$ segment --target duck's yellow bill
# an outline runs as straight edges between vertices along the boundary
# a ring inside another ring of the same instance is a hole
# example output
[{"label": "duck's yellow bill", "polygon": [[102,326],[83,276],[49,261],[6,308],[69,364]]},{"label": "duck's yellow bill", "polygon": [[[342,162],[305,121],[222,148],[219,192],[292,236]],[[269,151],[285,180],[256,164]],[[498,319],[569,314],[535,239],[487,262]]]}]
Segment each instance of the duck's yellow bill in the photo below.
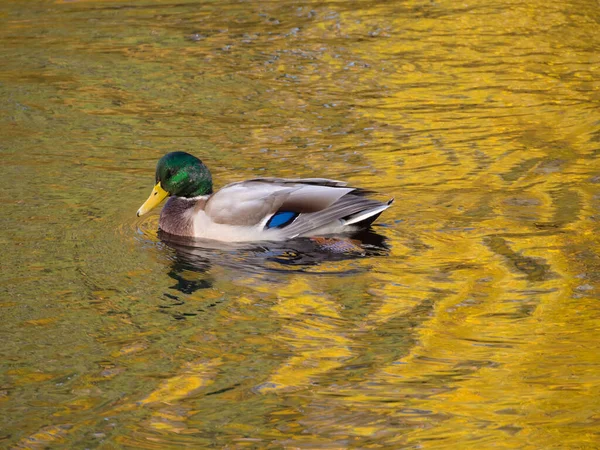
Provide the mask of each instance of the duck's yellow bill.
[{"label": "duck's yellow bill", "polygon": [[170,194],[162,188],[162,187],[159,181],[153,189],[149,197],[139,209],[137,212],[137,217],[145,214],[156,207]]}]

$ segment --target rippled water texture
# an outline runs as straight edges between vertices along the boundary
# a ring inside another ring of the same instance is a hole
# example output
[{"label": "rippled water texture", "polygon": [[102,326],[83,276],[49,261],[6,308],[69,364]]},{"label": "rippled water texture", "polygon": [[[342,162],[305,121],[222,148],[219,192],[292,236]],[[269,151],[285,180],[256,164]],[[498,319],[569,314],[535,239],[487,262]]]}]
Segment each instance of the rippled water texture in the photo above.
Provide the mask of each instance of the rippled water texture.
[{"label": "rippled water texture", "polygon": [[[593,449],[600,441],[600,9],[597,1],[275,1],[28,1],[0,3],[0,126],[2,226],[0,357],[0,448],[256,448]],[[196,248],[160,239],[157,213],[138,219],[134,214],[151,190],[156,159],[172,149],[196,153],[212,170],[216,185],[258,176],[321,176],[344,180],[397,199],[369,234],[340,249],[305,241],[270,246]]]}]

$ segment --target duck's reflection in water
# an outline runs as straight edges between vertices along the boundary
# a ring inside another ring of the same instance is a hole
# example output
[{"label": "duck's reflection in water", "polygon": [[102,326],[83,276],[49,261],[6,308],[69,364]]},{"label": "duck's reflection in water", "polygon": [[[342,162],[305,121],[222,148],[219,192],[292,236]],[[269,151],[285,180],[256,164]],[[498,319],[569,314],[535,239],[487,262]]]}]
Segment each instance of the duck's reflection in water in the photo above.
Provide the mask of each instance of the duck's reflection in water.
[{"label": "duck's reflection in water", "polygon": [[212,284],[210,277],[205,276],[196,280],[191,280],[184,274],[195,273],[208,274],[210,268],[214,266],[226,267],[244,276],[251,274],[266,273],[299,272],[308,273],[347,274],[360,269],[349,267],[324,268],[325,263],[345,261],[378,256],[387,255],[389,250],[384,237],[368,229],[349,236],[334,236],[315,238],[300,238],[284,242],[228,243],[175,236],[159,230],[159,237],[162,242],[174,251],[169,276],[177,282],[171,288],[185,294],[190,294],[200,289],[210,288]]}]

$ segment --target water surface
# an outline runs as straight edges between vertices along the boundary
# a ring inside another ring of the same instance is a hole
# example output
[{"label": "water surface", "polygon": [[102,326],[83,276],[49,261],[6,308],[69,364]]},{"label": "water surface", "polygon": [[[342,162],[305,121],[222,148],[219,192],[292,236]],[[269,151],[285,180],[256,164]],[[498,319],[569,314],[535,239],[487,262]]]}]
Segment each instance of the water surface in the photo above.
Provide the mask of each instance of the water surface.
[{"label": "water surface", "polygon": [[[595,448],[600,438],[600,239],[600,12],[596,1],[541,2],[317,1],[31,1],[0,4],[0,150],[2,154],[2,233],[0,384],[0,446],[10,448],[474,448]],[[361,252],[329,253],[295,243],[280,248],[194,249],[160,240],[157,214],[137,219],[134,214],[151,190],[156,159],[172,149],[195,153],[211,168],[217,186],[256,176],[339,178],[397,199],[381,217]]]}]

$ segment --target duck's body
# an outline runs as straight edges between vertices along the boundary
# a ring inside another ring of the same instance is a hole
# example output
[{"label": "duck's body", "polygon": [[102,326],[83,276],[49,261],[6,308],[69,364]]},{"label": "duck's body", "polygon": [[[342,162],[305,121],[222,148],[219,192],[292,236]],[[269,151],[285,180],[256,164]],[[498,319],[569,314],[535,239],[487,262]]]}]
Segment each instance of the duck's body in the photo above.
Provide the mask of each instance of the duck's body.
[{"label": "duck's body", "polygon": [[200,160],[186,153],[177,152],[166,155],[158,162],[155,188],[149,199],[138,211],[139,216],[157,205],[166,196],[171,195],[161,213],[159,227],[168,234],[231,242],[271,240],[278,241],[301,237],[347,232],[367,227],[391,204],[392,200],[385,203],[367,198],[368,191],[350,187],[339,181],[319,178],[301,179],[261,178],[230,184],[213,194],[210,173]]}]

